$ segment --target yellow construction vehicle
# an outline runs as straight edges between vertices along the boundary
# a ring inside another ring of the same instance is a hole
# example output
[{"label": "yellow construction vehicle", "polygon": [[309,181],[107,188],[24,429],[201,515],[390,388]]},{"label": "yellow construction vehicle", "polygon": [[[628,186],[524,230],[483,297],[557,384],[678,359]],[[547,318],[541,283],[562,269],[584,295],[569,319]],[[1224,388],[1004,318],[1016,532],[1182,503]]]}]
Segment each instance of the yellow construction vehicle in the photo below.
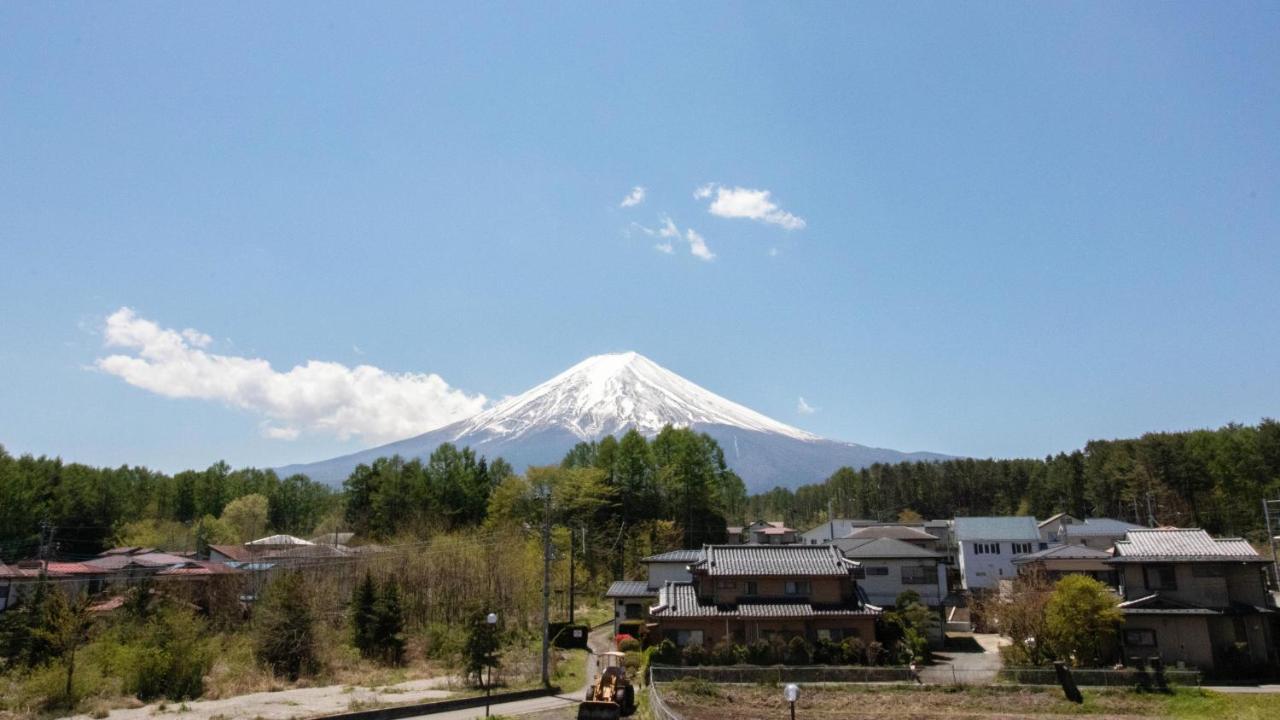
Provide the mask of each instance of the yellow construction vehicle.
[{"label": "yellow construction vehicle", "polygon": [[605,652],[598,655],[597,663],[603,663],[604,667],[599,670],[593,683],[587,688],[584,701],[579,707],[577,720],[615,720],[633,714],[636,708],[634,689],[623,666],[624,652]]}]

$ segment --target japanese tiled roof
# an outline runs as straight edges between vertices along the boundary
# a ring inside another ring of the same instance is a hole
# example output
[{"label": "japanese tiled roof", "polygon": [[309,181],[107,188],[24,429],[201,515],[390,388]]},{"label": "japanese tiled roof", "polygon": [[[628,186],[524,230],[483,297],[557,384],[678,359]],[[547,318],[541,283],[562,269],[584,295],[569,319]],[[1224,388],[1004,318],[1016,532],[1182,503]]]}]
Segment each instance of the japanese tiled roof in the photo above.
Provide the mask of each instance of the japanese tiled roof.
[{"label": "japanese tiled roof", "polygon": [[649,588],[646,581],[637,581],[619,580],[612,583],[606,593],[606,597],[619,598],[654,597],[658,595],[657,591]]},{"label": "japanese tiled roof", "polygon": [[1059,560],[1106,560],[1111,557],[1111,553],[1081,545],[1072,545],[1060,544],[1031,553],[1018,556],[1012,560],[1016,564],[1055,559]]},{"label": "japanese tiled roof", "polygon": [[687,564],[697,562],[702,556],[702,549],[678,549],[666,552],[648,556],[641,559],[641,562],[647,563],[656,562],[682,562]]},{"label": "japanese tiled roof", "polygon": [[702,559],[690,566],[696,572],[704,572],[712,576],[787,576],[791,577],[844,576],[859,564],[843,557],[837,548],[829,545],[711,545],[704,547]]},{"label": "japanese tiled roof", "polygon": [[1269,562],[1258,554],[1248,542],[1239,538],[1213,538],[1203,529],[1144,529],[1127,531],[1124,539],[1115,543],[1113,556],[1110,563],[1142,562]]},{"label": "japanese tiled roof", "polygon": [[881,611],[871,606],[837,606],[817,605],[802,601],[765,600],[739,603],[735,605],[720,605],[699,603],[694,585],[687,583],[677,583],[669,582],[659,590],[658,603],[650,608],[650,615],[660,618],[779,618],[838,617],[876,616]]}]

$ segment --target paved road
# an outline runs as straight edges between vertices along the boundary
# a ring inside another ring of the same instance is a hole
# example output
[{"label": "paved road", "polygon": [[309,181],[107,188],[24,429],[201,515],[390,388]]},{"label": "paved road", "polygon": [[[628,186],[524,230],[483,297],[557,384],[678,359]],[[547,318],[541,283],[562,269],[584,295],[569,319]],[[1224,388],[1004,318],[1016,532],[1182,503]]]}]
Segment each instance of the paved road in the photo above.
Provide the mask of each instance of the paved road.
[{"label": "paved road", "polygon": [[[489,710],[494,715],[523,715],[569,708],[578,704],[583,698],[586,687],[586,683],[576,688],[566,688],[558,695],[504,703],[494,703]],[[613,624],[609,623],[593,631],[589,637],[588,642],[591,652],[586,656],[584,677],[589,684],[594,678],[596,657],[594,653],[610,649]],[[468,720],[485,717],[485,707],[481,707],[429,714],[416,717],[432,720]]]},{"label": "paved road", "polygon": [[[922,682],[930,684],[987,684],[994,680],[1002,664],[998,650],[1002,639],[996,634],[966,634],[950,633],[952,648],[933,653],[936,665],[921,667],[920,674]],[[966,638],[973,638],[969,648],[964,648]]]}]

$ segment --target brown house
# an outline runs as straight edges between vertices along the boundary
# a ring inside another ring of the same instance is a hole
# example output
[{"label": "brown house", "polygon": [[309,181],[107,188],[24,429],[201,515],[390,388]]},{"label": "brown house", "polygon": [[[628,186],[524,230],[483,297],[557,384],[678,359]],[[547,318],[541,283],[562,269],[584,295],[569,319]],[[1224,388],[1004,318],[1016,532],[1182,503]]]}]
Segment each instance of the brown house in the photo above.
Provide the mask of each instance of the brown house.
[{"label": "brown house", "polygon": [[1128,531],[1124,540],[1116,542],[1110,564],[1118,570],[1124,624],[1121,637],[1125,658],[1160,656],[1166,663],[1191,665],[1206,671],[1246,673],[1278,659],[1273,631],[1274,602],[1266,586],[1264,567],[1268,563],[1244,539],[1215,539],[1201,529],[1146,529]]},{"label": "brown house", "polygon": [[748,644],[759,639],[803,637],[810,641],[859,637],[869,642],[875,638],[875,622],[881,611],[866,602],[853,577],[860,564],[846,558],[833,545],[771,545],[706,546],[700,559],[689,566],[691,582],[668,582],[659,590],[657,603],[649,611],[660,635],[682,646],[693,643],[714,644],[724,640]]}]

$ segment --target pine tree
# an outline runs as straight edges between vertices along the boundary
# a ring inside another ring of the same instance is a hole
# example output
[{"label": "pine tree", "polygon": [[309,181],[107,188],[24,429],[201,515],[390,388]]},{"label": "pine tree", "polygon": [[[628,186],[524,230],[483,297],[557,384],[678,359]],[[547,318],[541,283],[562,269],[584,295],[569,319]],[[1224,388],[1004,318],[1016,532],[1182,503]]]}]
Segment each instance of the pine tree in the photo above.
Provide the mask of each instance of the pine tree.
[{"label": "pine tree", "polygon": [[363,580],[357,587],[353,593],[351,604],[352,642],[365,658],[374,655],[378,646],[377,627],[379,623],[377,590],[375,582],[368,570]]},{"label": "pine tree", "polygon": [[297,572],[288,572],[276,579],[269,588],[256,617],[256,654],[259,660],[276,674],[295,680],[301,675],[313,671],[317,664],[314,622],[302,575]]},{"label": "pine tree", "polygon": [[399,595],[398,584],[393,580],[388,580],[383,586],[374,608],[375,621],[374,636],[377,651],[384,661],[397,665],[403,662],[405,648],[403,611]]}]

